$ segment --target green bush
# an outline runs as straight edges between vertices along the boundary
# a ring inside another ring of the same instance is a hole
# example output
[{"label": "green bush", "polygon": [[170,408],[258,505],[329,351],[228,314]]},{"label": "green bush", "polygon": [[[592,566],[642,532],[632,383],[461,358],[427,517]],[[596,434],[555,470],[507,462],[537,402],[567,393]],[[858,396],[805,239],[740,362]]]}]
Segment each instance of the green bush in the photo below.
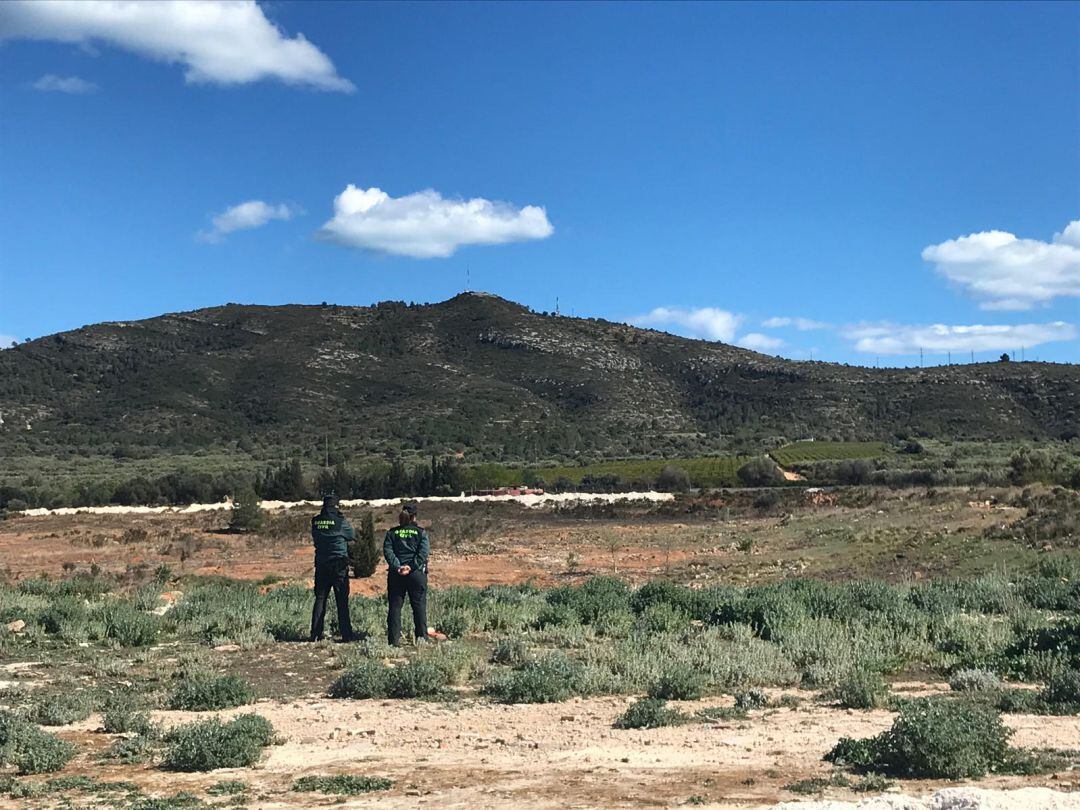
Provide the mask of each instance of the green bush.
[{"label": "green bush", "polygon": [[768,707],[769,703],[769,697],[763,692],[756,689],[750,689],[737,692],[734,697],[735,699],[735,708],[742,710],[759,709]]},{"label": "green bush", "polygon": [[690,620],[689,616],[684,610],[667,603],[661,603],[648,606],[642,611],[637,620],[635,629],[638,633],[650,635],[681,632],[688,628]]},{"label": "green bush", "polygon": [[989,693],[993,698],[994,704],[998,710],[1005,713],[1026,714],[1036,714],[1042,712],[1045,707],[1039,692],[1027,689],[1014,688],[1010,689],[1004,689],[996,693]]},{"label": "green bush", "polygon": [[969,668],[957,671],[950,677],[948,682],[950,687],[953,691],[966,692],[998,692],[1006,687],[998,676],[990,670],[975,668]]},{"label": "green bush", "polygon": [[858,740],[844,737],[826,757],[828,761],[858,769],[909,778],[954,779],[977,778],[1001,767],[1007,760],[1009,730],[1004,726],[996,709],[984,703],[950,699],[930,698],[909,701],[904,704],[891,729],[873,738]]},{"label": "green bush", "polygon": [[664,700],[696,700],[701,698],[705,687],[705,679],[699,671],[688,665],[673,665],[666,671],[649,687],[648,696],[652,698]]},{"label": "green bush", "polygon": [[527,661],[517,669],[507,673],[500,673],[487,682],[484,688],[485,693],[504,703],[533,703],[556,702],[566,700],[574,694],[575,685],[581,681],[583,674],[582,666],[561,653],[552,652],[536,660]]},{"label": "green bush", "polygon": [[207,771],[219,768],[249,767],[257,762],[264,747],[270,743],[273,735],[273,727],[266,719],[254,714],[240,716],[228,723],[223,723],[217,718],[179,726],[168,733],[166,739],[168,745],[162,764],[167,769],[181,771]]},{"label": "green bush", "polygon": [[827,698],[837,703],[842,708],[863,710],[883,708],[887,703],[889,695],[889,689],[879,672],[857,670],[839,682],[825,694]]},{"label": "green bush", "polygon": [[489,660],[493,663],[514,666],[522,666],[530,657],[528,645],[520,639],[512,638],[502,638],[497,640],[493,646],[492,652]]},{"label": "green bush", "polygon": [[54,772],[63,768],[74,755],[76,750],[73,744],[41,730],[33,724],[7,711],[0,710],[0,765],[10,765],[15,767],[20,774],[34,774]]},{"label": "green bush", "polygon": [[685,716],[679,711],[669,708],[664,700],[651,697],[646,697],[636,701],[628,707],[626,711],[615,720],[613,726],[618,729],[649,729],[678,724],[685,720]]},{"label": "green bush", "polygon": [[150,717],[147,712],[140,710],[138,702],[134,696],[128,692],[119,692],[107,697],[103,709],[103,730],[107,733],[131,733],[144,734],[148,732],[151,727]]},{"label": "green bush", "polygon": [[1040,700],[1047,708],[1050,713],[1057,714],[1075,714],[1080,713],[1080,670],[1072,669],[1067,669],[1052,674],[1047,680],[1046,685],[1039,695]]},{"label": "green bush", "polygon": [[105,606],[101,612],[105,625],[105,633],[107,638],[115,639],[122,647],[142,647],[154,644],[157,640],[160,629],[160,619],[155,615],[143,612],[127,602],[114,602]]},{"label": "green bush", "polygon": [[335,775],[333,776],[307,776],[297,779],[292,786],[292,791],[305,792],[314,792],[337,795],[359,795],[365,793],[387,790],[393,786],[392,780],[381,777],[346,775]]},{"label": "green bush", "polygon": [[465,636],[471,628],[471,622],[469,617],[466,613],[458,611],[451,612],[449,611],[442,615],[437,624],[437,629],[444,633],[450,638],[461,638]]},{"label": "green bush", "polygon": [[446,668],[433,661],[418,657],[410,661],[388,670],[387,677],[387,696],[394,698],[412,698],[429,697],[442,694],[450,682],[450,676]]},{"label": "green bush", "polygon": [[738,479],[743,486],[752,487],[758,487],[782,485],[785,481],[783,473],[779,466],[770,457],[763,456],[752,459],[737,470]]},{"label": "green bush", "polygon": [[87,719],[94,708],[92,699],[85,692],[68,690],[63,692],[53,692],[46,694],[36,695],[30,713],[31,719],[38,724],[48,726],[63,726]]},{"label": "green bush", "polygon": [[264,515],[259,497],[251,487],[240,489],[235,495],[230,518],[229,531],[240,532],[257,531],[262,528],[264,521]]},{"label": "green bush", "polygon": [[329,690],[329,696],[333,698],[366,699],[386,697],[388,693],[389,669],[379,661],[371,659],[363,659],[351,665],[334,681]]},{"label": "green bush", "polygon": [[248,789],[248,785],[244,782],[239,780],[222,780],[207,788],[207,794],[211,796],[218,796],[237,795],[245,793]]},{"label": "green bush", "polygon": [[237,707],[251,703],[255,699],[254,691],[250,684],[238,677],[230,675],[222,676],[215,676],[208,674],[199,674],[183,681],[169,696],[168,705],[170,709],[193,711],[210,711]]}]

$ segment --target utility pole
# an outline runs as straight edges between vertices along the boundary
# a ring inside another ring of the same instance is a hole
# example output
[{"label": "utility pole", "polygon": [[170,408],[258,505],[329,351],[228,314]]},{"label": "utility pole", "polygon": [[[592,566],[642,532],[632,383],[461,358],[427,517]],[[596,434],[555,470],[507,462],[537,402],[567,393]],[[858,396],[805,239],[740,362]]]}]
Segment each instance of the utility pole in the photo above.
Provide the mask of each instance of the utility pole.
[{"label": "utility pole", "polygon": [[951,350],[949,350],[947,354],[948,354],[948,365],[952,366],[951,359]]}]

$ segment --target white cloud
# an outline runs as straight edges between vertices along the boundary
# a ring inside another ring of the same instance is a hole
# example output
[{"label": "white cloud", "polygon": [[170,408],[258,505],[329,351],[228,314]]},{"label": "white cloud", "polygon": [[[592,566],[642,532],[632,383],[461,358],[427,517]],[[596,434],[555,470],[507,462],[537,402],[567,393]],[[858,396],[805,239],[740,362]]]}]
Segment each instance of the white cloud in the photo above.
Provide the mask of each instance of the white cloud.
[{"label": "white cloud", "polygon": [[9,0],[0,4],[0,38],[24,38],[86,44],[102,41],[151,59],[185,65],[187,82],[197,83],[243,84],[265,79],[335,91],[352,92],[356,87],[338,75],[330,59],[300,34],[290,38],[264,14],[254,0],[159,0],[153,3],[134,0]]},{"label": "white cloud", "polygon": [[784,345],[784,341],[779,338],[761,333],[747,333],[738,339],[737,344],[738,346],[760,352],[772,352]]},{"label": "white cloud", "polygon": [[198,232],[195,237],[200,241],[215,243],[223,240],[226,235],[235,231],[258,228],[273,220],[288,220],[296,212],[286,204],[272,205],[260,200],[250,200],[231,207],[212,218],[212,230]]},{"label": "white cloud", "polygon": [[971,234],[926,247],[922,252],[923,260],[934,263],[936,271],[981,301],[981,308],[991,310],[1022,310],[1049,303],[1059,297],[1080,296],[1080,219],[1072,222],[1049,242],[1032,239],[1021,239],[1010,233],[996,230]]},{"label": "white cloud", "polygon": [[362,189],[350,184],[334,200],[334,217],[323,225],[317,235],[321,238],[341,245],[384,253],[419,258],[448,257],[463,245],[494,244],[541,239],[551,236],[554,229],[548,220],[544,208],[530,205],[519,209],[510,204],[478,198],[467,200],[444,199],[439,193],[431,189],[395,198],[375,187]]},{"label": "white cloud", "polygon": [[647,314],[635,317],[629,321],[634,325],[676,332],[691,337],[728,343],[733,342],[738,327],[742,320],[742,316],[720,309],[709,307],[690,309],[675,307],[657,307]]},{"label": "white cloud", "polygon": [[45,74],[32,84],[33,89],[45,92],[58,92],[70,94],[87,94],[95,92],[99,89],[98,85],[76,76],[64,77],[52,74]]},{"label": "white cloud", "polygon": [[1062,322],[1041,324],[997,325],[936,325],[861,324],[846,327],[842,332],[843,337],[853,342],[856,350],[863,353],[895,355],[916,354],[920,351],[941,354],[951,351],[1009,351],[1023,347],[1031,347],[1050,342],[1075,339],[1078,333],[1073,325]]},{"label": "white cloud", "polygon": [[831,328],[828,323],[800,317],[791,317],[781,316],[779,317],[772,317],[762,322],[762,327],[767,328],[776,328],[793,327],[800,331],[806,331]]}]

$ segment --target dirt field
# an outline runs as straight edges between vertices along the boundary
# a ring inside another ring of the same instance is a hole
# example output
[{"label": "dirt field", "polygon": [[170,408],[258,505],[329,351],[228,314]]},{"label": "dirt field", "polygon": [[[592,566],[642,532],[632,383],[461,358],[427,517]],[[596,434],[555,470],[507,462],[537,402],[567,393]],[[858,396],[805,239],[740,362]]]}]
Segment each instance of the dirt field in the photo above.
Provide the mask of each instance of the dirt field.
[{"label": "dirt field", "polygon": [[[985,528],[1009,523],[1024,511],[993,500],[995,493],[958,490],[929,496],[923,491],[899,491],[876,496],[871,503],[843,503],[849,496],[796,490],[784,493],[782,501],[762,507],[755,492],[741,492],[705,499],[681,499],[670,504],[610,504],[597,507],[529,508],[513,503],[424,505],[420,523],[430,529],[433,544],[432,587],[526,582],[547,586],[598,574],[614,574],[635,582],[662,575],[689,583],[758,581],[796,575],[840,579],[868,574],[898,580],[955,572],[969,573],[1035,559],[1035,552],[983,539]],[[137,578],[164,563],[177,573],[259,580],[269,577],[300,581],[310,578],[312,554],[307,532],[311,508],[269,512],[266,528],[254,535],[226,533],[226,512],[149,515],[65,515],[13,518],[0,523],[0,572],[12,580],[97,567],[104,572]],[[393,525],[396,507],[375,508],[377,533]],[[380,593],[385,585],[378,579],[353,581],[358,593]],[[362,510],[345,510],[356,520]]]}]

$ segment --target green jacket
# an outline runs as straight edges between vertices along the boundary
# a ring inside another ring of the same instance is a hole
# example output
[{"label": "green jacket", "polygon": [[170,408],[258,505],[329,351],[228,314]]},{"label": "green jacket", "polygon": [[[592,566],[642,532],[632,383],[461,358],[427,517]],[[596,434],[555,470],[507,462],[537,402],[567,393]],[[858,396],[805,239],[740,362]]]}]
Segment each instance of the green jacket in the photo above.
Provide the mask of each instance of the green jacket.
[{"label": "green jacket", "polygon": [[348,559],[348,542],[355,539],[355,531],[341,512],[336,511],[322,511],[311,519],[311,530],[315,551],[315,565],[319,565]]},{"label": "green jacket", "polygon": [[427,532],[419,526],[415,525],[395,527],[387,531],[384,538],[383,549],[384,558],[393,571],[404,565],[408,565],[412,568],[426,571],[430,552],[430,544]]}]

